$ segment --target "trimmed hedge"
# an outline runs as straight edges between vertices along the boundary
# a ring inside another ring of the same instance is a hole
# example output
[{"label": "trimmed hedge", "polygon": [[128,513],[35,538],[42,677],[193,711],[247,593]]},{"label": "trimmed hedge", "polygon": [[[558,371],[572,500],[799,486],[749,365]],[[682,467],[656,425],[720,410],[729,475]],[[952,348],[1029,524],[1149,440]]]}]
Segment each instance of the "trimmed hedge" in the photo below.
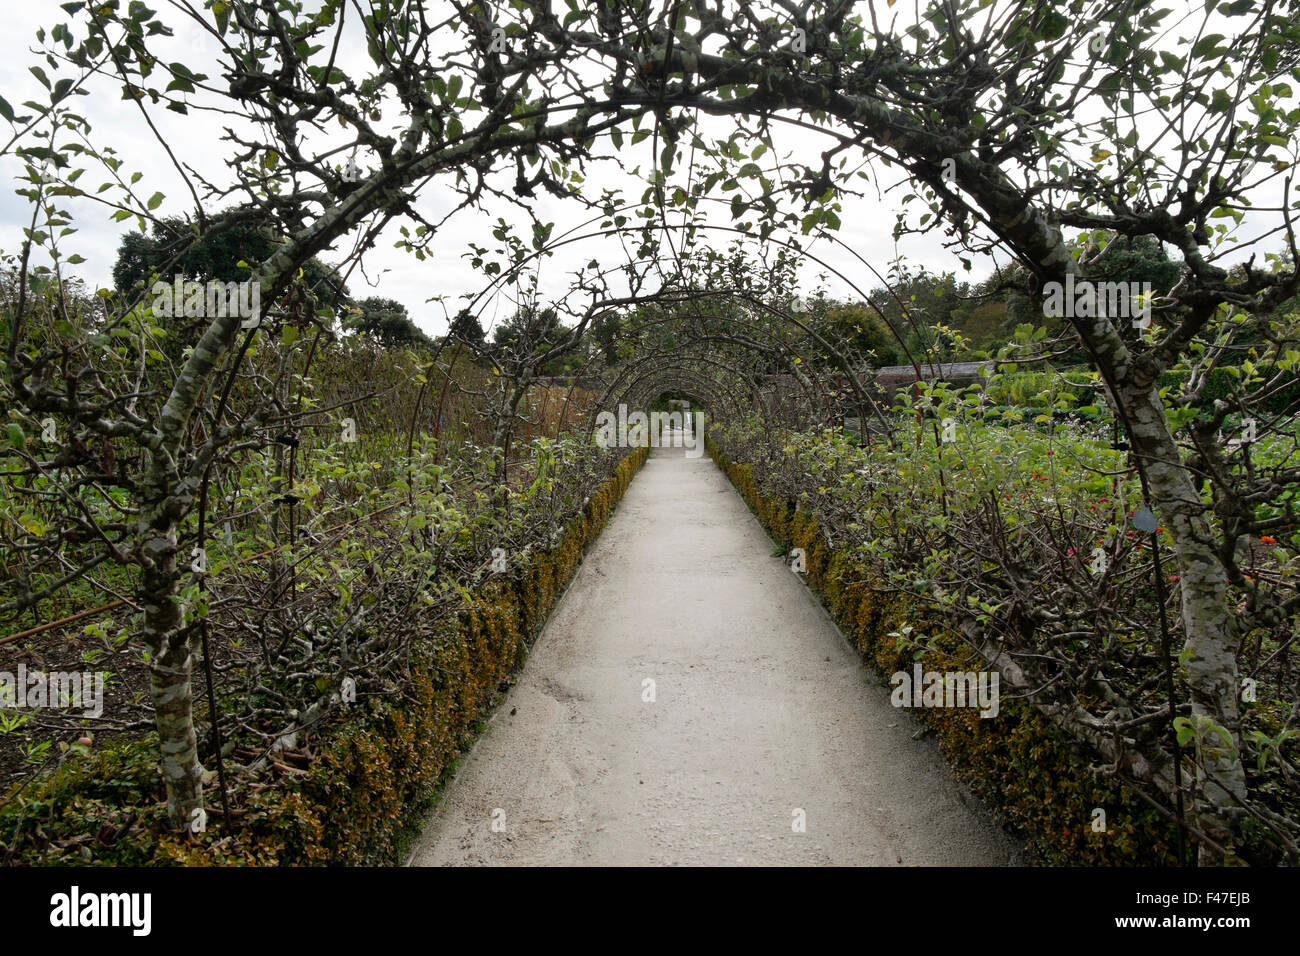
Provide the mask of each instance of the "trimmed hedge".
[{"label": "trimmed hedge", "polygon": [[[997,718],[983,720],[973,708],[919,708],[913,712],[934,730],[942,752],[956,776],[1028,837],[1031,850],[1045,861],[1062,865],[1177,865],[1176,826],[1125,787],[1093,773],[1087,762],[1040,712],[1018,700],[1002,700]],[[876,588],[878,576],[848,552],[829,549],[815,519],[786,502],[770,499],[760,493],[750,465],[734,463],[709,439],[709,452],[777,543],[804,550],[808,584],[861,655],[882,678],[914,666],[913,649],[888,635],[909,625],[917,632],[938,635],[949,633],[943,623],[894,592]],[[939,651],[927,651],[918,659],[926,671],[981,670],[985,667],[953,638],[938,639]],[[1100,806],[1106,813],[1106,831],[1093,832],[1093,811]]]},{"label": "trimmed hedge", "polygon": [[650,451],[635,449],[591,498],[556,548],[534,553],[517,577],[482,586],[467,609],[415,644],[408,662],[408,677],[393,695],[359,703],[347,714],[312,732],[315,757],[306,773],[285,777],[272,787],[259,780],[243,790],[232,814],[239,824],[226,832],[215,807],[206,833],[183,836],[167,831],[154,739],[101,751],[70,762],[0,809],[0,862],[34,865],[372,865],[397,863],[401,839],[417,827],[436,789],[472,740],[511,675],[520,668],[562,591]]},{"label": "trimmed hedge", "polygon": [[[1216,399],[1229,400],[1240,380],[1233,370],[1220,366],[1210,371],[1196,406],[1208,412]],[[1294,414],[1296,406],[1300,401],[1300,377],[1289,375],[1287,381],[1261,401],[1257,396],[1251,407],[1279,415]],[[1162,374],[1158,383],[1160,388],[1169,388],[1172,394],[1178,394],[1186,386],[1190,373],[1185,370],[1170,370]],[[1272,375],[1272,370],[1266,366],[1260,370],[1264,375]]]}]

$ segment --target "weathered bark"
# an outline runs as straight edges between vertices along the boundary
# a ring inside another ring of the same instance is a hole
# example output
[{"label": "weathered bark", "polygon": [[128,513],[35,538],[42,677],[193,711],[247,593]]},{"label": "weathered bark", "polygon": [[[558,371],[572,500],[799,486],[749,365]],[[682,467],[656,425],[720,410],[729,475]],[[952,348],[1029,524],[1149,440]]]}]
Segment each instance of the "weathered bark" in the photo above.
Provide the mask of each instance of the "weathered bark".
[{"label": "weathered bark", "polygon": [[184,612],[176,596],[181,573],[177,566],[178,524],[193,506],[196,482],[182,477],[178,463],[188,424],[204,392],[205,382],[231,348],[241,321],[236,315],[214,319],[179,373],[159,418],[159,426],[148,442],[148,464],[142,488],[141,539],[139,545],[141,579],[136,593],[144,612],[143,639],[150,653],[151,690],[167,795],[169,823],[178,830],[187,827],[202,804],[202,773],[194,726],[191,676],[193,665],[191,647],[184,628]]},{"label": "weathered bark", "polygon": [[176,600],[175,592],[179,576],[175,561],[177,539],[174,526],[168,523],[163,530],[150,529],[142,546],[143,570],[138,594],[144,613],[144,638],[150,654],[149,669],[156,725],[160,740],[161,766],[166,785],[169,824],[175,829],[186,828],[195,810],[202,807],[202,775],[192,714],[192,690],[191,677],[193,661],[190,644],[183,631],[183,612]]},{"label": "weathered bark", "polygon": [[[1202,753],[1195,807],[1199,827],[1225,847],[1232,842],[1228,813],[1246,796],[1246,778],[1240,755],[1241,719],[1238,692],[1240,684],[1236,656],[1239,639],[1227,606],[1225,569],[1219,559],[1205,508],[1169,431],[1163,404],[1153,384],[1131,375],[1117,385],[1120,401],[1128,412],[1132,450],[1143,461],[1153,507],[1169,531],[1178,568],[1185,657],[1193,717],[1208,718],[1228,732],[1231,744],[1214,739]],[[1200,849],[1202,863],[1218,862],[1203,844]]]}]

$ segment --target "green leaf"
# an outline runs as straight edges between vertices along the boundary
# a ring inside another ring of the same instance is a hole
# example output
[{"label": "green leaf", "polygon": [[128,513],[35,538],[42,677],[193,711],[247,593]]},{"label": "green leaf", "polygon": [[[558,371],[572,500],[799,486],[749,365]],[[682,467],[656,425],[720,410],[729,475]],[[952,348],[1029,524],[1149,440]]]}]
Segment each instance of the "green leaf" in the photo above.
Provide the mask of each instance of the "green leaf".
[{"label": "green leaf", "polygon": [[1216,53],[1218,45],[1225,39],[1223,35],[1217,34],[1211,34],[1204,37],[1193,47],[1192,54],[1194,57],[1205,58]]}]

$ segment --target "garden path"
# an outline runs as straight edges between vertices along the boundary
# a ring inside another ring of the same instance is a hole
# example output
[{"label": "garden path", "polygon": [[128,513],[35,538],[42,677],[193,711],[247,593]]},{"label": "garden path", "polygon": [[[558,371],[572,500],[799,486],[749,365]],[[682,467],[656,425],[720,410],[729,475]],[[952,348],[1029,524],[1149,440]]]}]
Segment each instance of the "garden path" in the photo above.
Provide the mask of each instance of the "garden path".
[{"label": "garden path", "polygon": [[680,448],[657,448],[639,473],[547,624],[517,682],[453,777],[410,854],[411,865],[680,864],[998,865],[1019,860],[1018,846],[990,822],[983,806],[954,782],[932,738],[913,739],[922,725],[906,711],[891,707],[889,689],[863,666],[820,604],[782,557],[710,458],[687,459]]}]

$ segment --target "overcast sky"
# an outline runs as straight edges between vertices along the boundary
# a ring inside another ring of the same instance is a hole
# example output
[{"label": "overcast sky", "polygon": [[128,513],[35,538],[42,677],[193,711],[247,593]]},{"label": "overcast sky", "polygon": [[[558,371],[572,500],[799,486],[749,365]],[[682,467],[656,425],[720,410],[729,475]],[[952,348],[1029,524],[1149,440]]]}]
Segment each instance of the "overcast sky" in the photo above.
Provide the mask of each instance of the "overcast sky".
[{"label": "overcast sky", "polygon": [[[396,225],[364,259],[365,275],[355,271],[349,281],[354,296],[383,295],[404,302],[416,322],[430,334],[445,330],[444,308],[425,300],[440,295],[448,298],[446,310],[454,314],[462,303],[457,297],[482,291],[486,281],[461,258],[470,240],[495,249],[490,230],[499,216],[521,223],[524,217],[507,204],[489,201],[483,211],[463,210],[434,242],[434,257],[421,262],[394,247]],[[845,199],[839,239],[884,274],[893,258],[904,255],[911,265],[979,280],[989,273],[992,262],[976,260],[973,273],[965,274],[955,256],[943,248],[941,233],[907,237],[897,246],[891,238],[895,215],[905,188],[892,188],[900,179],[898,167],[887,168],[871,166],[872,182],[858,181],[866,196]],[[167,195],[157,214],[183,215],[194,208],[180,176],[145,125],[137,107],[120,98],[120,88],[103,82],[92,84],[93,95],[72,101],[92,122],[94,143],[114,146],[129,171],[141,171],[140,194],[146,197],[158,189]],[[54,0],[7,4],[8,30],[0,40],[6,55],[0,58],[0,91],[15,107],[26,98],[46,102],[48,96],[27,69],[40,60],[33,54],[35,29],[69,19]],[[157,107],[148,112],[177,158],[214,182],[230,182],[224,161],[234,147],[220,140],[223,125],[236,125],[239,119],[197,113],[184,117]],[[73,270],[94,287],[111,285],[111,269],[121,237],[136,224],[111,222],[109,210],[89,200],[67,201],[79,232],[62,243],[63,256],[78,253],[87,260]],[[573,244],[539,265],[541,289],[550,296],[561,294],[568,286],[567,273],[593,258],[615,265],[624,254],[608,238]],[[171,58],[163,43],[173,46],[177,57],[218,79],[215,49],[164,0],[157,0],[161,18],[177,31],[175,39],[158,41],[158,54]],[[0,252],[16,252],[31,208],[9,188],[0,192]],[[585,211],[539,190],[535,206],[541,219],[556,221],[555,237],[589,216]],[[866,291],[880,283],[849,254],[826,242],[809,247]],[[813,133],[778,128],[778,146],[816,167],[827,141]],[[642,188],[608,163],[593,168],[583,191],[594,197],[605,186],[622,185],[628,198],[639,198]],[[439,218],[451,208],[453,197],[439,192],[436,182],[422,193],[416,208],[429,219]],[[626,142],[620,156],[629,167],[640,163],[643,173],[652,168],[652,137],[635,146]],[[702,118],[700,130],[706,139],[725,137],[732,127],[726,119]],[[345,47],[340,64],[355,77],[364,74],[363,56]],[[483,311],[485,325],[510,313],[510,302],[497,300]],[[853,294],[841,280],[832,278],[827,288],[838,296]],[[91,167],[79,185],[103,182],[102,170]],[[20,167],[13,159],[3,159],[0,170],[11,180]],[[730,225],[730,213],[721,207],[712,220]],[[343,257],[345,245],[323,256],[328,262]],[[720,248],[730,237],[717,239]]]}]

